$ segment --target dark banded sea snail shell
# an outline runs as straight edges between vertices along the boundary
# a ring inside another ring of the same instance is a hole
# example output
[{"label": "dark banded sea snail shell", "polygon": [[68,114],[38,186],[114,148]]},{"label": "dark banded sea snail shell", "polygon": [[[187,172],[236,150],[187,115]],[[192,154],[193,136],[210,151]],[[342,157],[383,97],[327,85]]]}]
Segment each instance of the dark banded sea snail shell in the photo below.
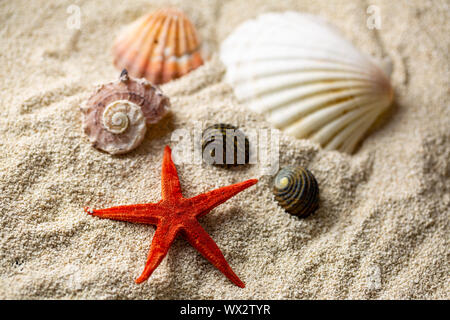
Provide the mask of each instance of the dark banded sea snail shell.
[{"label": "dark banded sea snail shell", "polygon": [[317,181],[310,171],[300,166],[295,167],[289,166],[281,169],[274,179],[273,190],[274,195],[280,206],[284,208],[289,213],[301,217],[305,217],[313,213],[318,208],[319,200],[319,190]]},{"label": "dark banded sea snail shell", "polygon": [[146,125],[156,123],[167,113],[170,106],[169,98],[163,95],[160,89],[144,79],[134,79],[129,77],[127,71],[123,70],[118,81],[99,86],[89,99],[81,108],[83,115],[83,130],[88,136],[93,146],[111,154],[122,154],[130,151],[138,146],[144,138],[146,131]]},{"label": "dark banded sea snail shell", "polygon": [[245,134],[236,127],[229,124],[215,124],[203,130],[202,139],[202,153],[203,159],[206,163],[224,167],[248,164],[249,162],[249,142]]}]

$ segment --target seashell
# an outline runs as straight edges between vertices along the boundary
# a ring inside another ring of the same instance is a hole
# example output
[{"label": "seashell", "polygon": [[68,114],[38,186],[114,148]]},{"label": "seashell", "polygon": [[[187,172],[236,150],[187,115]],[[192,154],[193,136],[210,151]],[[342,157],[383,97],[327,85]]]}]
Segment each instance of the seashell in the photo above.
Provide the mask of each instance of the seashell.
[{"label": "seashell", "polygon": [[244,103],[253,111],[264,114],[269,122],[275,127],[297,138],[310,139],[320,144],[327,150],[335,149],[341,151],[351,153],[380,116],[391,104],[393,97],[393,91],[388,78],[380,68],[368,57],[364,55],[331,26],[318,17],[294,12],[264,14],[239,26],[221,45],[220,57],[227,69],[226,79],[232,86],[239,101]]},{"label": "seashell", "polygon": [[129,78],[127,71],[123,70],[118,81],[103,85],[97,88],[95,92],[82,107],[83,119],[83,128],[94,147],[112,154],[121,154],[132,150],[138,146],[142,141],[146,132],[146,125],[158,122],[167,112],[170,106],[169,98],[164,96],[159,89],[143,79],[137,80]]},{"label": "seashell", "polygon": [[273,190],[274,195],[280,206],[284,208],[289,213],[301,217],[305,217],[315,212],[319,204],[319,190],[317,181],[310,171],[300,166],[296,167],[288,166],[280,170],[274,179]]},{"label": "seashell", "polygon": [[249,142],[245,134],[236,127],[229,124],[215,124],[203,130],[202,139],[202,153],[203,159],[206,163],[221,166],[234,166],[249,163]]},{"label": "seashell", "polygon": [[201,45],[194,26],[185,14],[177,9],[168,8],[158,10],[142,17],[126,28],[117,38],[113,46],[114,65],[119,69],[126,68],[132,76],[140,78],[143,77],[155,84],[161,84],[182,76],[188,73],[203,64],[203,60],[200,50]]}]

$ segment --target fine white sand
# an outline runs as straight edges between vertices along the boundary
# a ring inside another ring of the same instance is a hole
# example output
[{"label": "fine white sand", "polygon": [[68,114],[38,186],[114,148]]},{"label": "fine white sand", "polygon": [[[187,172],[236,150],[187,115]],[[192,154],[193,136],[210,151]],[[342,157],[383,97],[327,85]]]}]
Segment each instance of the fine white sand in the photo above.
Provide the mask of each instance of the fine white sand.
[{"label": "fine white sand", "polygon": [[[172,114],[150,128],[142,145],[129,154],[114,157],[92,148],[81,129],[80,105],[89,97],[95,85],[115,80],[120,72],[113,67],[110,52],[112,41],[122,27],[155,8],[168,5],[168,1],[17,1],[0,3],[0,223],[0,298],[141,299],[319,299],[450,298],[449,238],[450,176],[449,8],[447,1],[369,1],[380,9],[382,23],[380,31],[367,29],[367,1],[170,1],[171,5],[182,8],[191,17],[211,54],[211,60],[191,74],[160,87],[172,100]],[[320,209],[308,219],[299,219],[284,212],[273,199],[270,176],[262,176],[256,166],[238,170],[227,170],[204,165],[184,164],[178,167],[184,195],[189,197],[211,189],[251,178],[261,178],[258,184],[228,201],[199,221],[217,243],[230,265],[246,284],[246,289],[237,288],[182,238],[176,240],[165,259],[146,283],[138,285],[133,281],[142,272],[155,227],[93,218],[83,211],[84,206],[101,207],[158,201],[160,197],[160,169],[164,145],[175,145],[170,136],[175,129],[193,129],[197,120],[207,125],[219,122],[235,124],[244,128],[269,128],[260,116],[249,113],[237,102],[230,87],[223,81],[224,67],[216,56],[219,44],[238,24],[263,12],[295,10],[321,15],[335,25],[361,50],[378,58],[390,57],[393,63],[392,83],[395,89],[395,103],[385,122],[366,139],[354,155],[323,151],[317,144],[281,135],[280,148],[280,165],[297,164],[307,167],[314,173],[320,186]],[[71,4],[81,8],[80,30],[73,29],[73,12]]]}]

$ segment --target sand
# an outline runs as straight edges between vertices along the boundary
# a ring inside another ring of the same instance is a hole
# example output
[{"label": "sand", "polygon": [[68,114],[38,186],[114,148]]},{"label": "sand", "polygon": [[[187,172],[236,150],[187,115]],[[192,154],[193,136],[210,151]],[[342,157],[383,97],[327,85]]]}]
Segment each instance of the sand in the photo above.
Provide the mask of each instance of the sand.
[{"label": "sand", "polygon": [[[113,157],[92,148],[81,129],[80,104],[88,98],[96,84],[115,80],[119,73],[111,63],[110,48],[114,38],[122,27],[148,11],[167,5],[168,1],[40,1],[4,1],[0,3],[0,66],[0,299],[384,299],[450,299],[449,239],[450,177],[449,7],[446,1],[324,1],[169,1],[172,5],[180,7],[192,18],[213,57],[204,66],[181,79],[161,86],[172,102],[172,114],[150,128],[142,145],[130,154]],[[320,209],[308,219],[299,219],[284,212],[274,200],[270,188],[272,176],[262,175],[255,165],[239,171],[194,164],[178,165],[184,196],[192,196],[211,189],[251,178],[260,178],[259,184],[225,203],[199,221],[218,244],[233,269],[246,284],[245,290],[234,286],[183,239],[177,239],[166,258],[146,283],[139,285],[133,283],[143,268],[155,227],[92,218],[83,211],[84,206],[100,207],[157,201],[160,197],[160,171],[163,149],[166,144],[174,146],[171,136],[175,129],[193,129],[197,120],[207,124],[219,122],[234,123],[244,128],[270,128],[261,116],[249,113],[239,104],[223,78],[225,69],[217,57],[218,45],[239,23],[260,13],[287,9],[319,14],[334,24],[361,50],[378,58],[390,57],[393,63],[392,83],[395,89],[395,103],[386,121],[366,139],[354,156],[323,150],[314,143],[281,135],[279,165],[298,164],[307,167],[315,174],[321,190]],[[367,29],[368,4],[377,4],[382,16],[381,30]],[[80,30],[73,28],[73,9],[76,4],[81,10]]]}]

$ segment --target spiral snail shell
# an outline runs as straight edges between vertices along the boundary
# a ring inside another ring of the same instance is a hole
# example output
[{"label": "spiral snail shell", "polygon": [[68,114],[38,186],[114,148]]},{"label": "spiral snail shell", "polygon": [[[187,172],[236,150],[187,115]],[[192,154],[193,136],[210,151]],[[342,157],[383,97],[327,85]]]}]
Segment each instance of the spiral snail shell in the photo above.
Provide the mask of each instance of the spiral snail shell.
[{"label": "spiral snail shell", "polygon": [[313,213],[318,208],[319,202],[319,190],[317,181],[310,171],[302,167],[296,167],[288,166],[280,170],[274,179],[273,190],[274,195],[280,206],[284,208],[289,213],[301,217],[305,217]]},{"label": "spiral snail shell", "polygon": [[206,163],[225,167],[245,164],[249,164],[249,142],[245,134],[236,127],[232,125],[219,123],[220,124],[215,124],[205,129],[202,135],[202,153],[203,159]]},{"label": "spiral snail shell", "polygon": [[143,141],[147,128],[146,124],[156,123],[166,114],[170,105],[169,99],[163,95],[161,91],[146,80],[137,80],[129,78],[127,71],[123,70],[118,81],[110,83],[100,86],[81,109],[83,114],[83,127],[84,131],[88,136],[93,146],[111,154],[122,154],[130,151],[137,147]]}]

